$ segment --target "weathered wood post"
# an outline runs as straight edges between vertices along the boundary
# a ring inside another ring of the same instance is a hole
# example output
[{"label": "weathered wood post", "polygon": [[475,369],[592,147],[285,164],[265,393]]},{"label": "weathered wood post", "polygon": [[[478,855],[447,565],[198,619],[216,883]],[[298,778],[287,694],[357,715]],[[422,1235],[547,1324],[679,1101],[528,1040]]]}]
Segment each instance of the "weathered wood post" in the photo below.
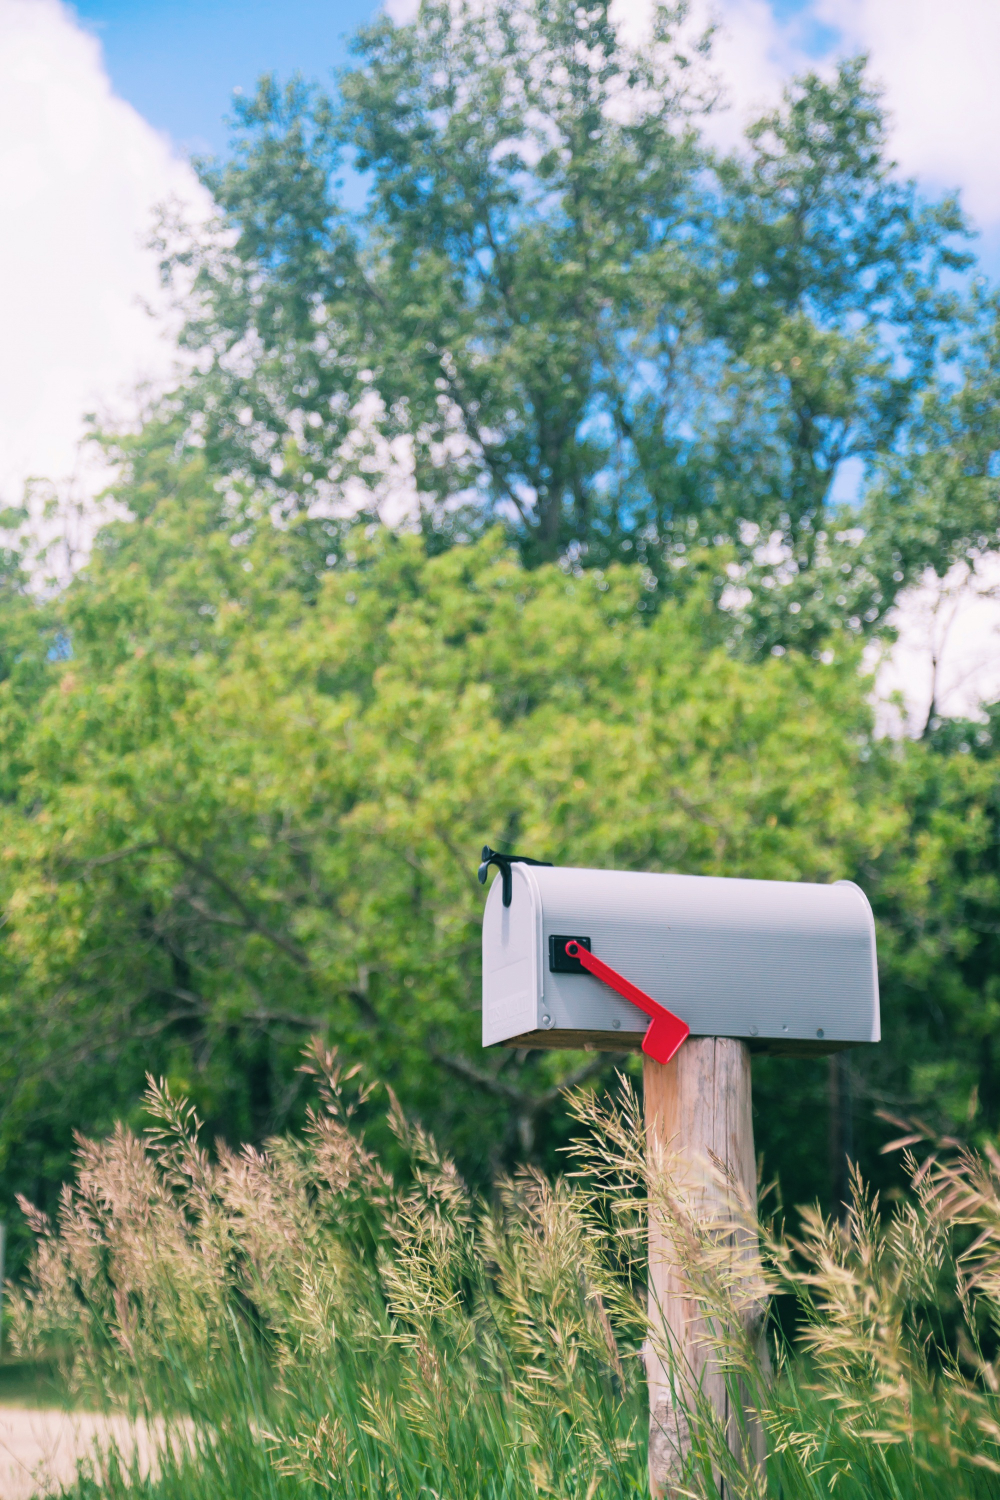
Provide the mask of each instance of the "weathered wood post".
[{"label": "weathered wood post", "polygon": [[[720,1263],[733,1291],[725,1312],[742,1318],[745,1333],[755,1339],[763,1310],[756,1294],[759,1246],[745,1215],[756,1202],[756,1169],[751,1109],[750,1048],[808,1056],[880,1039],[874,921],[865,894],[850,881],[826,885],[558,867],[484,848],[478,878],[485,884],[491,865],[500,873],[490,890],[483,921],[483,1045],[578,1048],[644,1051],[645,1117],[651,1178],[669,1165],[690,1222],[708,1234],[699,1242],[705,1265]],[[652,1494],[668,1497],[691,1443],[684,1405],[697,1390],[722,1418],[730,1451],[743,1468],[763,1460],[762,1430],[733,1378],[722,1370],[705,1310],[685,1276],[674,1238],[679,1231],[668,1202],[652,1195],[649,1229],[651,1315],[661,1319],[664,1338],[652,1340],[647,1365],[651,1408],[650,1471]]]},{"label": "weathered wood post", "polygon": [[[728,1178],[749,1207],[756,1207],[756,1169],[751,1108],[751,1062],[746,1043],[731,1037],[701,1037],[689,1039],[666,1065],[644,1058],[644,1109],[651,1178],[670,1176],[692,1213],[717,1226],[733,1215],[734,1252],[745,1257],[752,1277],[757,1247],[750,1239],[724,1182]],[[730,1449],[742,1467],[764,1461],[763,1431],[754,1411],[744,1404],[742,1412],[733,1406],[734,1381],[727,1382],[716,1358],[703,1310],[693,1296],[681,1269],[666,1218],[657,1214],[654,1192],[649,1225],[650,1321],[663,1320],[663,1340],[646,1346],[650,1412],[649,1464],[652,1495],[669,1496],[691,1445],[686,1412],[698,1387],[725,1423]],[[746,1309],[748,1321],[759,1320],[764,1309],[752,1301]],[[669,1348],[675,1357],[667,1363],[661,1355]],[[766,1361],[766,1346],[760,1337],[760,1357]]]}]

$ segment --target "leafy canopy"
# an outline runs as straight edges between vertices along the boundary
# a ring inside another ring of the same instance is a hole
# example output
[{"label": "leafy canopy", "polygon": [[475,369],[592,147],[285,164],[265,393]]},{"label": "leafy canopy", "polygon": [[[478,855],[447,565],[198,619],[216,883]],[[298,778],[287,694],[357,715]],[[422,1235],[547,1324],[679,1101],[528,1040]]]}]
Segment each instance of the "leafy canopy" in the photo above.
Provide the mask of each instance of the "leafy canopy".
[{"label": "leafy canopy", "polygon": [[[845,62],[831,81],[810,76],[791,86],[781,107],[751,127],[743,152],[718,160],[698,133],[712,98],[708,47],[679,7],[655,6],[649,34],[633,45],[611,21],[608,3],[507,0],[487,7],[426,2],[408,26],[381,19],[356,37],[356,61],[331,97],[302,83],[265,79],[253,99],[236,101],[233,156],[202,170],[221,212],[217,233],[164,240],[165,271],[187,270],[186,339],[199,361],[170,404],[185,444],[203,448],[213,470],[253,484],[288,515],[336,518],[357,507],[390,520],[409,505],[438,546],[503,519],[529,566],[570,554],[585,567],[638,558],[662,597],[684,590],[691,547],[718,548],[715,597],[727,604],[734,643],[755,653],[796,644],[816,651],[831,629],[877,630],[905,580],[995,540],[997,426],[991,374],[976,349],[995,340],[996,305],[988,295],[959,296],[968,230],[955,200],[927,203],[894,172],[880,99],[860,62]],[[852,474],[862,475],[860,510],[839,503]]]},{"label": "leafy canopy", "polygon": [[721,643],[711,602],[700,589],[647,617],[640,569],[526,569],[497,532],[434,556],[420,537],[359,530],[310,596],[299,589],[295,528],[223,522],[199,459],[139,519],[106,527],[90,562],[58,604],[72,659],[45,661],[43,683],[16,730],[24,769],[3,811],[3,1106],[1,1143],[19,1185],[51,1172],[36,1153],[69,1149],[70,1127],[136,1110],[148,1069],[185,1086],[216,1133],[262,1138],[297,1115],[303,1097],[295,1066],[303,1039],[316,1030],[390,1082],[405,1105],[433,1123],[477,1181],[519,1154],[555,1150],[564,1127],[558,1088],[569,1077],[610,1070],[609,1058],[480,1050],[478,847],[486,840],[568,863],[826,880],[849,874],[876,850],[893,818],[870,803],[863,686],[848,648],[828,667],[795,654],[752,666],[735,661]]}]

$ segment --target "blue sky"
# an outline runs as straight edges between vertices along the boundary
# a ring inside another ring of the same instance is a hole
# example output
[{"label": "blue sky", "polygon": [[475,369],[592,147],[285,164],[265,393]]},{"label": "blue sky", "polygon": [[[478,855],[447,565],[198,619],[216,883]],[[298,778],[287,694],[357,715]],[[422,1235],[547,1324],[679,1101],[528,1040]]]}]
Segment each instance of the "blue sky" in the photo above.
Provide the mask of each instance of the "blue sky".
[{"label": "blue sky", "polygon": [[[223,152],[229,136],[224,122],[234,88],[250,90],[261,73],[272,70],[285,77],[298,70],[309,78],[328,81],[332,72],[349,61],[347,43],[352,33],[380,9],[376,0],[205,0],[77,0],[70,8],[101,42],[105,64],[116,92],[157,128],[166,131],[180,150],[190,153]],[[769,10],[779,24],[800,21],[799,45],[804,53],[820,58],[836,43],[836,28],[810,14],[810,0],[772,0]]]},{"label": "blue sky", "polygon": [[73,7],[80,22],[99,38],[113,87],[156,128],[167,132],[181,152],[218,153],[225,149],[228,133],[224,122],[235,87],[248,92],[262,73],[272,70],[285,77],[297,70],[308,77],[328,82],[331,71],[349,62],[347,43],[351,34],[379,10],[372,0],[215,0],[81,0]]},{"label": "blue sky", "polygon": [[[349,61],[348,42],[352,33],[379,11],[378,0],[187,0],[77,0],[72,7],[80,22],[100,40],[106,67],[116,92],[186,153],[222,153],[228,137],[225,120],[234,88],[249,91],[262,73],[273,70],[285,78],[295,71],[324,82]],[[772,0],[770,10],[779,25],[799,21],[798,43],[804,53],[821,58],[836,42],[836,29],[809,13],[809,0]]]}]

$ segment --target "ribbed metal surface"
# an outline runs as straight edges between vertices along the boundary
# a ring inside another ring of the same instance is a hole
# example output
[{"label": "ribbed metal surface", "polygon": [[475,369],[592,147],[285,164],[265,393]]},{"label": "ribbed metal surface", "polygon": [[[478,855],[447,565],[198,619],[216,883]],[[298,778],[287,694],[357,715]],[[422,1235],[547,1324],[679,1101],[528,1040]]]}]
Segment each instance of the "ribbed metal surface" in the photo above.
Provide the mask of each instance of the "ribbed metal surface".
[{"label": "ribbed metal surface", "polygon": [[538,1024],[541,983],[541,904],[537,890],[530,881],[526,867],[514,866],[512,872],[512,900],[509,909],[502,905],[500,879],[495,881],[488,898],[483,930],[483,1045],[489,1045],[533,1028]]},{"label": "ribbed metal surface", "polygon": [[512,908],[503,909],[498,881],[488,898],[483,929],[484,1045],[536,1030],[644,1032],[647,1017],[590,976],[551,973],[546,958],[549,935],[573,933],[590,936],[595,953],[689,1023],[693,1034],[799,1041],[871,1042],[880,1037],[874,926],[866,896],[851,882],[824,885],[564,868],[516,867]]}]

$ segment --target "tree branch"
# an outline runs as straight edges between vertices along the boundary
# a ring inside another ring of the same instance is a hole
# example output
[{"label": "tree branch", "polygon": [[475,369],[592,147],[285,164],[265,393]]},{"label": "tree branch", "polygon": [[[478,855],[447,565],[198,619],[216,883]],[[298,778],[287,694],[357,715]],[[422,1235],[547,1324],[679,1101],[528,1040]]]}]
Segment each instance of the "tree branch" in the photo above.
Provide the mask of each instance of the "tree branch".
[{"label": "tree branch", "polygon": [[[308,954],[298,945],[268,927],[259,920],[235,888],[205,862],[171,843],[161,840],[161,847],[171,853],[181,863],[215,885],[232,903],[243,919],[243,927],[260,935],[291,957],[301,967],[307,969],[312,967]],[[230,918],[214,914],[211,919],[226,925],[241,925]],[[195,898],[188,896],[189,903],[197,910],[198,906]]]},{"label": "tree branch", "polygon": [[495,1075],[486,1073],[464,1058],[439,1052],[432,1047],[431,1054],[435,1060],[459,1076],[515,1104],[522,1113],[533,1117],[556,1102],[565,1090],[575,1087],[604,1068],[607,1062],[601,1053],[589,1059],[566,1078],[541,1094],[532,1094]]},{"label": "tree branch", "polygon": [[160,847],[159,841],[153,841],[145,842],[129,848],[81,862],[84,871],[110,865],[130,858],[136,855],[154,850]]}]

